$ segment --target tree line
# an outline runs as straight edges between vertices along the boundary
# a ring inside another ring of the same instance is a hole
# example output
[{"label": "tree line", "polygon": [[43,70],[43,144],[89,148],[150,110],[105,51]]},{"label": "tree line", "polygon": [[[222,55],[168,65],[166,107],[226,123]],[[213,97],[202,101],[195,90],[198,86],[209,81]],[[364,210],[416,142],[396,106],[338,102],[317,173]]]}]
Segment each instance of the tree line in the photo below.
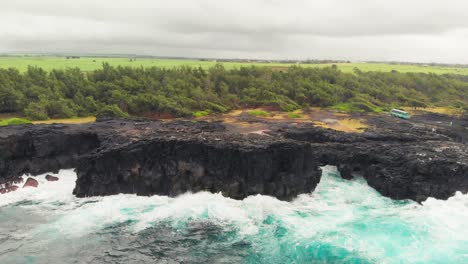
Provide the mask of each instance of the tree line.
[{"label": "tree line", "polygon": [[148,68],[114,67],[104,63],[101,69],[83,73],[78,67],[47,72],[41,68],[31,66],[23,73],[14,68],[0,69],[0,113],[20,113],[34,120],[42,120],[50,118],[66,118],[105,114],[119,116],[131,115],[146,116],[153,114],[165,114],[173,116],[189,116],[198,111],[216,112],[220,113],[239,108],[269,106],[285,111],[291,111],[311,106],[329,107],[347,111],[380,111],[395,107],[408,106],[415,107],[438,106],[449,106],[464,109],[468,109],[468,76],[454,75],[441,75],[421,73],[377,72],[362,72],[357,69],[352,73],[343,73],[337,67],[317,68],[304,68],[296,65],[282,70],[266,67],[257,67],[253,66],[227,70],[220,63],[209,69],[193,67],[163,68],[153,67]]}]

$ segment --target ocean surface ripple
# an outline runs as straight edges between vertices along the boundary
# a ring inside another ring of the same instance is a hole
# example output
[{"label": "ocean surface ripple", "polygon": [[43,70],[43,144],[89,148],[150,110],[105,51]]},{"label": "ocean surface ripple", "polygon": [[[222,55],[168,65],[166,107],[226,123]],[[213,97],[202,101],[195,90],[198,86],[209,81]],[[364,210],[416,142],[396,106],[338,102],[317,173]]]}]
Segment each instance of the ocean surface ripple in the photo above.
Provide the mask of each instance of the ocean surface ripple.
[{"label": "ocean surface ripple", "polygon": [[333,167],[327,166],[323,171],[322,181],[313,194],[302,195],[292,202],[283,202],[271,197],[258,195],[239,201],[206,192],[192,194],[188,193],[175,198],[160,196],[144,197],[132,195],[119,195],[78,199],[71,194],[77,177],[73,170],[62,170],[58,174],[59,182],[47,182],[44,175],[38,176],[39,188],[26,188],[0,196],[0,263],[215,263],[468,263],[468,196],[458,193],[447,201],[429,199],[421,205],[411,201],[393,201],[380,195],[362,179],[347,181],[337,177]]}]

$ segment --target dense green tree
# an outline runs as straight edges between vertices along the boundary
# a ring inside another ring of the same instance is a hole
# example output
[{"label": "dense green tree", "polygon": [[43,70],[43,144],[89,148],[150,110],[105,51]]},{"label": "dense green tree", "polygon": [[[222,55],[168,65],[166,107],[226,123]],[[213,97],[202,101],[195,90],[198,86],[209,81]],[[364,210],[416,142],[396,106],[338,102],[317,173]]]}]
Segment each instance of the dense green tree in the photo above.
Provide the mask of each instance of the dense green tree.
[{"label": "dense green tree", "polygon": [[35,120],[46,120],[49,118],[47,113],[46,106],[43,102],[31,102],[24,110],[24,114],[29,118]]},{"label": "dense green tree", "polygon": [[105,105],[99,110],[96,116],[98,118],[118,118],[127,117],[128,115],[127,113],[122,111],[117,105]]},{"label": "dense green tree", "polygon": [[3,112],[16,112],[20,110],[20,106],[21,102],[22,101],[24,96],[21,92],[14,89],[10,87],[7,87],[0,85],[0,113]]},{"label": "dense green tree", "polygon": [[89,72],[84,72],[77,68],[47,72],[37,67],[29,67],[27,71],[22,73],[15,69],[0,69],[0,112],[12,113],[19,112],[33,119],[95,115],[106,113],[112,113],[120,116],[129,113],[133,115],[147,115],[166,113],[176,116],[190,116],[197,111],[224,112],[235,108],[268,106],[286,111],[290,111],[310,106],[333,107],[344,110],[361,111],[379,111],[393,107],[404,106],[416,107],[437,106],[450,106],[465,110],[468,106],[468,76],[456,75],[440,75],[419,73],[379,72],[363,72],[357,69],[352,73],[343,73],[337,67],[319,68],[303,68],[295,65],[287,69],[275,70],[268,67],[243,67],[227,70],[220,63],[207,70],[201,68],[181,67],[169,69],[153,67],[149,68],[114,67],[104,63],[102,69]]}]

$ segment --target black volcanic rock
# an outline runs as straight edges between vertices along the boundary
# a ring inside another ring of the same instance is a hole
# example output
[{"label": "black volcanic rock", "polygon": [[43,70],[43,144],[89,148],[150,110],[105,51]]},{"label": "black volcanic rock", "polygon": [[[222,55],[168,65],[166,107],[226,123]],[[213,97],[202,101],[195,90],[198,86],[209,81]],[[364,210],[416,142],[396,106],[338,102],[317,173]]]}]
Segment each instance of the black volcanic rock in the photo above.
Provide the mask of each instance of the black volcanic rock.
[{"label": "black volcanic rock", "polygon": [[270,195],[283,200],[290,200],[299,194],[313,191],[320,180],[320,172],[318,168],[318,164],[313,162],[309,145],[287,140],[274,140],[267,137],[215,134],[210,135],[157,137],[140,141],[112,149],[107,149],[83,158],[77,167],[78,179],[74,194],[80,197],[98,195],[106,195],[120,193],[135,193],[141,195],[149,195],[156,194],[174,196],[189,191],[193,192],[202,191],[221,192],[226,196],[237,199],[241,199],[253,194],[261,194]]},{"label": "black volcanic rock", "polygon": [[320,165],[336,165],[344,179],[350,179],[359,175],[365,178],[368,184],[384,195],[396,199],[412,199],[419,202],[431,197],[446,199],[457,191],[468,192],[468,147],[466,143],[467,130],[462,119],[456,121],[454,127],[445,119],[437,121],[438,127],[429,119],[410,121],[393,119],[388,116],[369,117],[370,128],[365,133],[357,134],[344,133],[308,125],[267,122],[261,123],[270,129],[269,135],[242,135],[227,130],[223,124],[214,122],[173,121],[167,122],[140,119],[128,120],[105,120],[91,124],[73,125],[27,125],[0,128],[0,185],[13,184],[24,173],[39,174],[66,168],[76,168],[78,178],[74,192],[78,197],[124,193],[135,193],[141,195],[157,194],[174,196],[189,191],[202,191],[221,192],[227,196],[238,199],[254,194],[271,195],[283,200],[291,200],[299,194],[313,191],[321,178]]},{"label": "black volcanic rock", "polygon": [[4,127],[0,129],[0,184],[11,182],[17,180],[19,176],[28,173],[35,175],[50,172],[58,172],[58,170],[66,168],[73,168],[76,164],[78,159],[81,155],[90,151],[98,147],[100,143],[96,133],[89,132],[85,129],[81,129],[76,127],[57,125],[51,125],[39,126],[27,125],[25,126],[18,126]]},{"label": "black volcanic rock", "polygon": [[48,181],[58,181],[59,179],[60,178],[50,175],[46,175],[45,179]]},{"label": "black volcanic rock", "polygon": [[67,168],[76,168],[78,176],[77,184],[74,192],[77,196],[106,195],[120,193],[135,193],[140,195],[161,194],[173,196],[188,191],[205,191],[220,192],[229,197],[240,199],[252,194],[268,194],[288,201],[299,194],[313,191],[320,179],[320,169],[311,161],[309,144],[289,140],[250,135],[234,135],[225,131],[225,127],[221,123],[182,121],[165,122],[141,120],[105,120],[94,124],[67,125],[14,126],[0,130],[0,156],[4,157],[0,164],[0,183],[12,182],[25,173],[37,174]]},{"label": "black volcanic rock", "polygon": [[336,165],[342,177],[346,179],[352,179],[354,175],[364,176],[370,186],[374,188],[383,195],[397,200],[410,199],[420,202],[425,200],[429,197],[434,197],[440,199],[446,199],[454,195],[458,191],[468,193],[468,147],[461,142],[457,142],[457,137],[449,137],[436,130],[420,128],[413,128],[413,132],[409,133],[407,129],[402,129],[400,125],[390,129],[379,129],[360,134],[349,134],[311,126],[305,126],[291,129],[284,128],[279,132],[286,137],[311,143],[313,150],[317,150],[312,156],[316,157],[321,164]]}]

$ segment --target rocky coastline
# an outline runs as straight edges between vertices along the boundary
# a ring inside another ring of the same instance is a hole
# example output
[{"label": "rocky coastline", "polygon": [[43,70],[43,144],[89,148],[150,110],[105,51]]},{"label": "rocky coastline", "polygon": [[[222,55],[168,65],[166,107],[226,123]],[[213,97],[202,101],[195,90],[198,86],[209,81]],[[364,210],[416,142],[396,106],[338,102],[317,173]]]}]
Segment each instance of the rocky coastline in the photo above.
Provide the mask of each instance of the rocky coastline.
[{"label": "rocky coastline", "polygon": [[225,196],[238,199],[257,194],[269,195],[288,202],[300,194],[313,192],[321,177],[321,165],[336,165],[342,178],[364,177],[370,185],[383,195],[397,200],[410,199],[421,202],[430,197],[446,199],[458,192],[468,193],[468,155],[467,134],[468,120],[462,119],[456,120],[456,126],[448,126],[445,118],[441,124],[430,119],[444,118],[435,116],[418,120],[406,121],[384,116],[369,116],[368,121],[371,126],[365,133],[345,133],[301,123],[268,122],[264,124],[268,128],[262,135],[236,132],[221,122],[191,121],[152,121],[139,119],[127,120],[101,120],[95,123],[75,125],[25,125],[0,128],[0,186],[12,186],[25,172],[33,175],[75,167],[78,177],[74,193],[78,197],[110,195],[120,193],[134,193],[140,195],[165,195],[174,196],[187,192],[207,191],[220,192]]}]

